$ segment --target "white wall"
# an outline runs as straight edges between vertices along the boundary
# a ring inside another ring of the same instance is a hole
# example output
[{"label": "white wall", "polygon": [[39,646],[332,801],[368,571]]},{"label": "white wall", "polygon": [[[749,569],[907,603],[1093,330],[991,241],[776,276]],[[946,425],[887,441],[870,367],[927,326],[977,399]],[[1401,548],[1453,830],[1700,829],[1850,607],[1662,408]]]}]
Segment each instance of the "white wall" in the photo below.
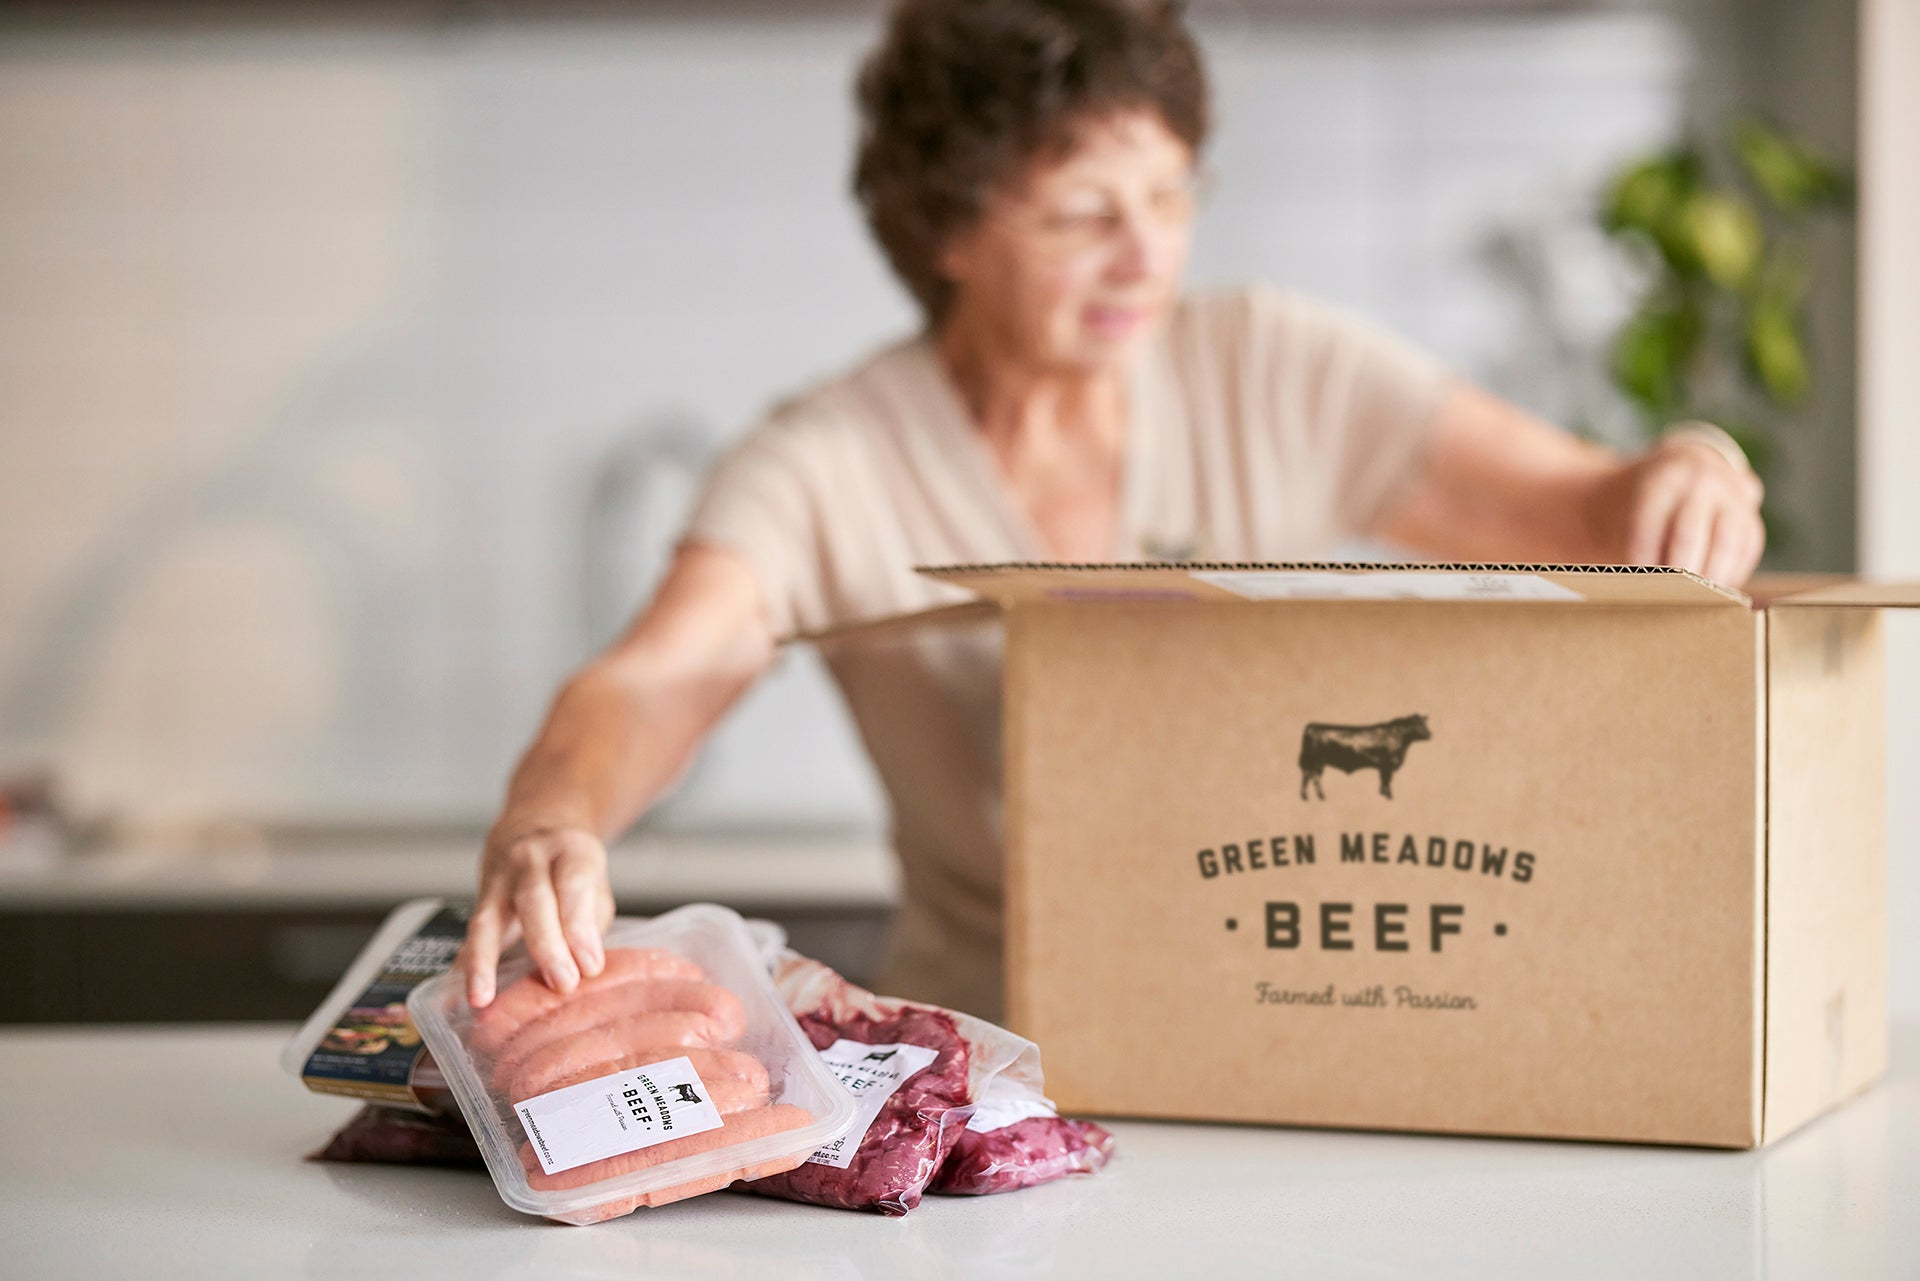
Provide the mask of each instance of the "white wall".
[{"label": "white wall", "polygon": [[[1920,5],[1907,0],[1863,0],[1861,7],[1861,201],[1860,550],[1862,571],[1879,577],[1920,580],[1920,345]],[[1912,928],[1920,904],[1920,740],[1920,610],[1888,616],[1889,906],[1893,1005],[1896,1017],[1920,1021],[1920,932]]]},{"label": "white wall", "polygon": [[[704,21],[681,13],[598,23],[8,35],[0,57],[0,441],[0,756],[57,758],[90,803],[183,818],[227,809],[269,815],[484,818],[556,679],[639,597],[649,567],[632,528],[658,540],[671,515],[621,498],[623,443],[676,413],[710,442],[741,430],[773,397],[843,365],[912,322],[845,196],[851,68],[874,34],[870,18],[835,12]],[[1587,217],[1600,174],[1673,130],[1694,56],[1684,26],[1653,11],[1376,22],[1224,17],[1203,28],[1219,88],[1218,197],[1204,217],[1195,275],[1204,282],[1264,277],[1356,305],[1545,413],[1607,421],[1593,354],[1623,295]],[[874,790],[823,688],[801,660],[738,718],[678,803],[681,822],[872,819]],[[597,476],[612,492],[598,603],[583,599],[585,513]]]}]

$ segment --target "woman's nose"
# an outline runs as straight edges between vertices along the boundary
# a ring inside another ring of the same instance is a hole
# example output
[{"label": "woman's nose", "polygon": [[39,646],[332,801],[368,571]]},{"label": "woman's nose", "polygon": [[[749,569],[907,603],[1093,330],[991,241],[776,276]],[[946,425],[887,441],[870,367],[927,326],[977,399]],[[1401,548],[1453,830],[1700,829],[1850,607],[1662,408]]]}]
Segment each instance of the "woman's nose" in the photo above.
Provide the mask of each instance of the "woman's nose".
[{"label": "woman's nose", "polygon": [[1164,272],[1175,254],[1174,235],[1171,230],[1152,219],[1135,215],[1127,218],[1118,226],[1112,243],[1108,275],[1116,282],[1133,282],[1154,277]]}]

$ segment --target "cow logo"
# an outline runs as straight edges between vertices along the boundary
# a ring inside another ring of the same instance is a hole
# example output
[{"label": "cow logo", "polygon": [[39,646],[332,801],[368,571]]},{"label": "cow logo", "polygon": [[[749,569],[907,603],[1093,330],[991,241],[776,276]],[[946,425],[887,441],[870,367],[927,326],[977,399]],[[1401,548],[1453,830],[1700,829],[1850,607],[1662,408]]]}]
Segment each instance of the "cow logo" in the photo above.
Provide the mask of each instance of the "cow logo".
[{"label": "cow logo", "polygon": [[695,1092],[693,1085],[688,1083],[675,1083],[672,1088],[676,1091],[678,1101],[694,1104],[698,1104],[704,1101]]},{"label": "cow logo", "polygon": [[898,1053],[897,1049],[884,1052],[873,1052],[865,1056],[864,1062],[876,1062],[885,1063]]},{"label": "cow logo", "polygon": [[1301,798],[1307,800],[1309,784],[1321,800],[1326,799],[1321,783],[1321,774],[1328,766],[1349,774],[1366,768],[1378,770],[1381,795],[1392,800],[1391,782],[1394,774],[1403,766],[1410,743],[1432,739],[1426,716],[1417,714],[1374,725],[1358,726],[1309,723],[1303,732],[1299,760],[1302,773]]}]

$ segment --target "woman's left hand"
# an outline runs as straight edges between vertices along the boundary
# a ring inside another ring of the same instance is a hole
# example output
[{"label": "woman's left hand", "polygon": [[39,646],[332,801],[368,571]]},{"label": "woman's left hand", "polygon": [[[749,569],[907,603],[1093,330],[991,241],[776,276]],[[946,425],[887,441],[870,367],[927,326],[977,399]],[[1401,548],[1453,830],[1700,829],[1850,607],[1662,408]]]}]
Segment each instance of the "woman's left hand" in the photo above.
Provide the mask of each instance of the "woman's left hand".
[{"label": "woman's left hand", "polygon": [[1666,438],[1624,465],[1601,485],[1595,509],[1596,532],[1624,563],[1686,568],[1710,580],[1735,586],[1745,582],[1757,566],[1766,542],[1760,513],[1763,485],[1756,475],[1710,444],[1683,434]]}]

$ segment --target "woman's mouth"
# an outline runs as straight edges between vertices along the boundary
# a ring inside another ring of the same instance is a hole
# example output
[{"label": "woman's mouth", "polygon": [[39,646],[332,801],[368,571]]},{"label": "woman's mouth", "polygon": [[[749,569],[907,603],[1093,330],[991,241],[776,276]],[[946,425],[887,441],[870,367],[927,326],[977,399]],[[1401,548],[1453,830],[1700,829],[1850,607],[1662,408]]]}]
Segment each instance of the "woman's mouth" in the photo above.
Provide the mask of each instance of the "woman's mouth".
[{"label": "woman's mouth", "polygon": [[1101,305],[1086,307],[1083,313],[1084,326],[1097,336],[1108,339],[1117,339],[1129,336],[1147,324],[1152,316],[1152,309],[1144,306],[1124,307]]}]

